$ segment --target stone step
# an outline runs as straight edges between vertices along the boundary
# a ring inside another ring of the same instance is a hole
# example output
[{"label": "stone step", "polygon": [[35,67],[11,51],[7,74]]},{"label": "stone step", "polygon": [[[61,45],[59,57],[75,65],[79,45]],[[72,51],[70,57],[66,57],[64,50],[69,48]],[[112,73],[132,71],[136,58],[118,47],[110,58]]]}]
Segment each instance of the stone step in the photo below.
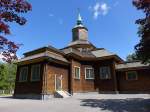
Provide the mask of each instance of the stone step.
[{"label": "stone step", "polygon": [[60,91],[56,91],[54,94],[54,97],[57,98],[67,98],[71,96],[72,95],[67,92],[68,91],[58,90]]}]

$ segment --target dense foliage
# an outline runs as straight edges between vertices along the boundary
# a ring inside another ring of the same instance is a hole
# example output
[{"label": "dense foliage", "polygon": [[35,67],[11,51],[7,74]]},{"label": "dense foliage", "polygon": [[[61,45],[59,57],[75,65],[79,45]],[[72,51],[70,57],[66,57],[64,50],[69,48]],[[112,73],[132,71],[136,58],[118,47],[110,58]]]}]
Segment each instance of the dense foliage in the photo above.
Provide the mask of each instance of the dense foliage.
[{"label": "dense foliage", "polygon": [[136,54],[135,53],[131,53],[133,54],[129,54],[126,58],[126,61],[130,62],[135,61],[139,61],[139,60]]},{"label": "dense foliage", "polygon": [[15,85],[15,81],[16,71],[17,68],[15,64],[1,63],[0,64],[0,90],[13,90]]},{"label": "dense foliage", "polygon": [[26,23],[26,19],[20,15],[23,13],[26,13],[31,10],[31,5],[25,0],[0,0],[0,53],[3,57],[3,60],[7,62],[11,62],[12,60],[17,58],[16,53],[17,49],[18,51],[19,45],[20,44],[15,44],[15,43],[7,39],[5,36],[10,34],[11,33],[10,30],[10,26],[8,25],[11,21],[11,23],[14,22],[20,25],[24,25]]},{"label": "dense foliage", "polygon": [[139,59],[142,60],[143,63],[150,63],[150,0],[134,0],[133,3],[133,4],[138,10],[142,10],[144,13],[145,15],[146,16],[140,19],[136,20],[136,24],[138,24],[139,25],[139,29],[138,33],[140,38],[140,42],[135,46],[136,54]]}]

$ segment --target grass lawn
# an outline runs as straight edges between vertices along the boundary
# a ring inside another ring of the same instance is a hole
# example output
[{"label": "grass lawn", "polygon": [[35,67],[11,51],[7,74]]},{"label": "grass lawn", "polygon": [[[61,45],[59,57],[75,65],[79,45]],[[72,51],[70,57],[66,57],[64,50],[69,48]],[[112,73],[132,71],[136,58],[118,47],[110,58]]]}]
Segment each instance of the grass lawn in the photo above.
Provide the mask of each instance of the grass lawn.
[{"label": "grass lawn", "polygon": [[12,94],[0,94],[0,96],[12,96]]}]

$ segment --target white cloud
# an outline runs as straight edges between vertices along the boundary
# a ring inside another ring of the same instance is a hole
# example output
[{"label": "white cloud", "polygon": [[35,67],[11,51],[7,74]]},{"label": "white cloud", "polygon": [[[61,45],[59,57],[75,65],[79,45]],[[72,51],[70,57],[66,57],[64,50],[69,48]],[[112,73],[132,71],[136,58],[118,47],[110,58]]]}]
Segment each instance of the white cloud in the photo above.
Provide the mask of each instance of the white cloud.
[{"label": "white cloud", "polygon": [[96,19],[101,15],[102,15],[104,16],[108,14],[110,7],[105,3],[101,3],[97,2],[93,7],[91,6],[90,5],[88,9],[92,11],[93,12],[93,16],[95,20]]},{"label": "white cloud", "polygon": [[107,14],[110,8],[107,4],[106,5],[105,3],[101,5],[102,14],[105,15]]},{"label": "white cloud", "polygon": [[96,3],[94,7],[94,10],[97,11],[100,9],[100,3]]}]

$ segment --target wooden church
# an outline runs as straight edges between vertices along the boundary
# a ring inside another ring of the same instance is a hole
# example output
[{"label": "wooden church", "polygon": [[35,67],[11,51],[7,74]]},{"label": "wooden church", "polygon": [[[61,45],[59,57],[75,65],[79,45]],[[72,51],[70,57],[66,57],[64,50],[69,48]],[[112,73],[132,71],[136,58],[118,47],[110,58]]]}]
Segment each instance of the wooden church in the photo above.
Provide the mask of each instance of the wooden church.
[{"label": "wooden church", "polygon": [[52,95],[59,90],[66,91],[71,94],[78,93],[92,92],[103,93],[150,93],[150,66],[142,64],[142,63],[137,61],[135,62],[126,62],[117,55],[103,48],[98,48],[91,43],[88,39],[88,30],[83,24],[82,18],[79,13],[77,23],[72,30],[72,41],[65,47],[61,49],[58,49],[51,46],[46,46],[24,53],[24,57],[17,62],[17,72],[16,77],[14,97],[23,98],[37,98],[41,99],[43,98],[47,98]]}]

